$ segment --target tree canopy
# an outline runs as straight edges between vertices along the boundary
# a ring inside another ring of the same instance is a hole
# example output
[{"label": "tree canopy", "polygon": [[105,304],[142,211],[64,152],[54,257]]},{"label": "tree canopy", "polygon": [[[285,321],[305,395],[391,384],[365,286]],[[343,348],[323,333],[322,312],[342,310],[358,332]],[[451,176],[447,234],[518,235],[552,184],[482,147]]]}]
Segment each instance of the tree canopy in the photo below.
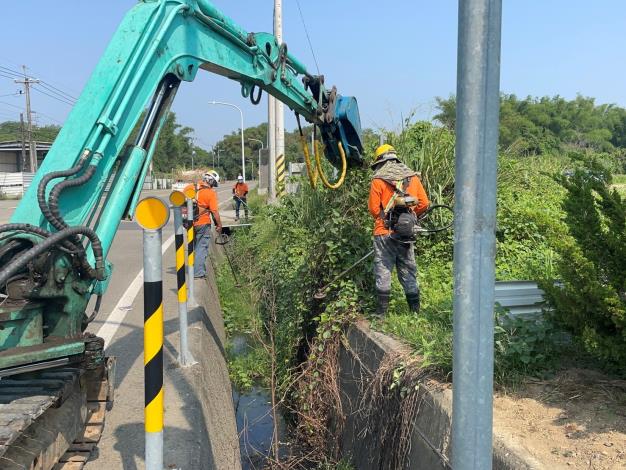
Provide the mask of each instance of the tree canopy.
[{"label": "tree canopy", "polygon": [[[626,109],[612,104],[596,104],[594,98],[579,96],[572,100],[568,100],[560,96],[538,98],[529,96],[521,100],[515,94],[503,94],[501,98],[500,115],[500,150],[518,155],[541,154],[566,148],[589,149],[606,152],[626,148]],[[437,97],[439,113],[433,118],[449,129],[454,129],[456,116],[456,101],[454,95],[447,98]]]}]

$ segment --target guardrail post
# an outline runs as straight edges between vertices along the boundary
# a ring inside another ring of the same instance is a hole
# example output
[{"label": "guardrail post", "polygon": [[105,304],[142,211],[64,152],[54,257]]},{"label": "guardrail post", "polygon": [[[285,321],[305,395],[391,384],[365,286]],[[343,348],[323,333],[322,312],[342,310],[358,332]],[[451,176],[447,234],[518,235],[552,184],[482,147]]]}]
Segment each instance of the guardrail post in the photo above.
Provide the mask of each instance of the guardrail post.
[{"label": "guardrail post", "polygon": [[456,165],[455,194],[456,208],[454,242],[454,308],[452,451],[452,467],[456,470],[488,470],[492,468],[493,364],[496,188],[499,109],[500,40],[502,7],[501,0],[462,0],[459,4],[456,128]]},{"label": "guardrail post", "polygon": [[188,290],[189,304],[193,306],[197,305],[195,300],[194,285],[194,276],[195,278],[194,267],[195,260],[194,253],[194,226],[193,201],[196,195],[195,187],[189,187],[185,189],[184,194],[187,199],[187,220],[190,225],[187,230],[187,248],[188,270],[188,276],[189,280],[188,285]]},{"label": "guardrail post", "polygon": [[[173,191],[169,197],[174,215],[176,272],[177,278],[177,289],[179,316],[180,347],[178,361],[181,366],[188,366],[196,363],[188,347],[188,321],[187,298],[187,289],[185,275],[185,259],[184,232],[182,212],[182,205],[185,204],[185,195],[179,191]],[[188,281],[193,284],[193,278]]]},{"label": "guardrail post", "polygon": [[138,203],[135,215],[137,223],[143,228],[144,300],[144,373],[145,403],[144,416],[145,438],[145,460],[146,470],[163,470],[163,429],[164,423],[163,356],[163,345],[164,333],[162,296],[163,292],[162,273],[162,229],[167,223],[169,219],[169,207],[164,201],[155,197],[148,197],[143,199]]}]

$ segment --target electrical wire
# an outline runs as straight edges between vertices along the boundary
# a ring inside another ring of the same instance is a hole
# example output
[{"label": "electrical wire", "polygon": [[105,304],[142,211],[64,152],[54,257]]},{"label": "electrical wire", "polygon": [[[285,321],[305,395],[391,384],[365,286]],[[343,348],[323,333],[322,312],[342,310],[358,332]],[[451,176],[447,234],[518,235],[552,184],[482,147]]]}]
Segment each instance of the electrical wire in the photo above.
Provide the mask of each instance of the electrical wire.
[{"label": "electrical wire", "polygon": [[72,107],[75,103],[68,100],[63,99],[59,97],[46,92],[32,85],[32,89],[40,93],[58,101],[68,105]]},{"label": "electrical wire", "polygon": [[4,104],[4,105],[18,109],[21,111],[25,111],[26,110],[22,107],[14,105],[13,104],[2,101],[0,101],[0,104]]},{"label": "electrical wire", "polygon": [[[39,79],[39,84],[46,88],[50,92],[59,95],[68,100],[76,102],[77,98],[61,89],[49,82],[41,79]],[[5,77],[8,78],[25,78],[24,74],[12,69],[0,65],[0,73],[11,74],[15,77]],[[30,67],[26,68],[33,71]]]},{"label": "electrical wire", "polygon": [[3,71],[4,73],[8,73],[12,74],[16,76],[16,78],[23,78],[23,74],[13,70],[6,67],[0,66],[0,71]]},{"label": "electrical wire", "polygon": [[307,27],[304,18],[299,0],[296,0],[296,2],[304,29],[307,40],[317,69],[317,74],[320,75],[320,71],[316,56],[314,51]]},{"label": "electrical wire", "polygon": [[52,92],[60,95],[65,97],[70,100],[75,101],[77,101],[77,98],[66,92],[58,88],[43,80],[40,80],[40,85]]}]

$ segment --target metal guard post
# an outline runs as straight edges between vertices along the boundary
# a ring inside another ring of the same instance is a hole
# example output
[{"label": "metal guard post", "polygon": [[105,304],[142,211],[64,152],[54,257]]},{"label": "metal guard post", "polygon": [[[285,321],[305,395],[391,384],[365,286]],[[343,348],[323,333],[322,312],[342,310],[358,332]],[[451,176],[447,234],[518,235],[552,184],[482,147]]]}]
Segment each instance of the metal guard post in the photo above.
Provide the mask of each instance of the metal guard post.
[{"label": "metal guard post", "polygon": [[189,349],[188,342],[188,323],[187,292],[185,268],[184,226],[183,228],[182,205],[186,203],[184,194],[178,191],[173,191],[170,196],[170,200],[174,216],[176,272],[177,280],[177,291],[179,315],[179,323],[180,345],[178,360],[181,366],[188,366],[196,363]]},{"label": "metal guard post", "polygon": [[187,220],[189,224],[187,231],[187,249],[188,271],[188,276],[189,280],[188,285],[188,293],[189,295],[188,304],[193,306],[196,305],[194,286],[194,279],[195,275],[194,266],[195,262],[194,251],[194,223],[193,204],[195,196],[195,188],[188,188],[184,193],[187,199]]},{"label": "metal guard post", "polygon": [[147,470],[163,470],[163,463],[164,391],[163,386],[163,347],[164,333],[162,296],[163,292],[162,273],[162,227],[166,225],[169,218],[169,207],[160,199],[153,197],[149,197],[140,201],[137,207],[135,216],[138,223],[143,229],[144,283],[144,372],[145,404],[144,412],[145,442],[145,462]]},{"label": "metal guard post", "polygon": [[454,261],[454,331],[452,465],[455,470],[488,470],[492,468],[493,335],[495,260],[496,189],[499,99],[501,0],[459,0],[459,9],[456,150]]}]

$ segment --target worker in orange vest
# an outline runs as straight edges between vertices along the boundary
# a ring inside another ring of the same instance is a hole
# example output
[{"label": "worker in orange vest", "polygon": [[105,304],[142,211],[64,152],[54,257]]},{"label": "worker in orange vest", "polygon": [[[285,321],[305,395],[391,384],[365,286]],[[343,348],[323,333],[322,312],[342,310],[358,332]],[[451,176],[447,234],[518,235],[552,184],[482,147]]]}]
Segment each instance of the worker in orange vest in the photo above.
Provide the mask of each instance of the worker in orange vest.
[{"label": "worker in orange vest", "polygon": [[240,206],[243,205],[245,213],[245,218],[248,219],[248,214],[247,195],[249,191],[249,186],[245,183],[242,175],[237,176],[237,182],[234,186],[232,192],[235,203],[235,207],[236,215],[235,220],[239,220]]},{"label": "worker in orange vest", "polygon": [[194,278],[202,278],[206,277],[206,260],[208,256],[209,250],[211,231],[212,219],[215,221],[216,231],[221,234],[222,226],[221,219],[219,213],[217,194],[214,188],[218,186],[220,178],[216,171],[211,171],[204,174],[202,180],[195,186],[196,194],[194,208],[194,250],[195,254],[194,269]]},{"label": "worker in orange vest", "polygon": [[419,312],[420,304],[420,293],[417,281],[417,270],[414,249],[416,217],[427,209],[429,204],[428,198],[417,173],[399,161],[395,148],[388,144],[383,144],[376,149],[374,162],[372,166],[374,173],[371,184],[368,205],[369,210],[374,220],[374,266],[377,296],[377,315],[382,316],[386,314],[389,305],[391,292],[391,272],[396,267],[399,280],[404,290],[409,309],[413,312]]}]

